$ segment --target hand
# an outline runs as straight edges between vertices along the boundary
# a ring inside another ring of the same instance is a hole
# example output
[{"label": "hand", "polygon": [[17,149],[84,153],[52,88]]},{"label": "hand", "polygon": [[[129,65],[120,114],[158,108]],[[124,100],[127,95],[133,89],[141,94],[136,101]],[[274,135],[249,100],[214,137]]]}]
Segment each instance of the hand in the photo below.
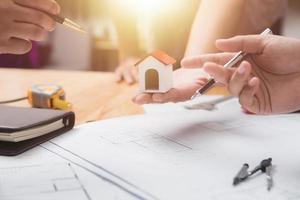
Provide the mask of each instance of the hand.
[{"label": "hand", "polygon": [[300,48],[300,40],[271,35],[264,39],[258,35],[251,35],[247,36],[239,36],[224,40],[219,40],[215,43],[218,49],[225,52],[234,52],[243,51],[249,54],[243,62],[239,64],[238,68],[224,69],[223,65],[235,54],[227,53],[211,54],[185,59],[181,62],[184,67],[202,66],[205,71],[221,83],[225,84],[228,88],[231,94],[239,98],[240,103],[244,109],[253,113],[260,114],[265,114],[286,113],[296,111],[300,109],[300,60],[299,56]]},{"label": "hand", "polygon": [[60,8],[58,4],[53,0],[1,0],[0,3],[0,53],[23,54],[31,50],[32,45],[30,40],[41,41],[46,37],[46,32],[55,30],[55,21],[53,20],[46,14],[44,12],[56,15],[60,12]]},{"label": "hand", "polygon": [[178,102],[188,100],[195,92],[200,87],[206,82],[206,78],[198,78],[204,73],[200,70],[196,69],[197,70],[185,69],[179,69],[175,71],[174,70],[173,76],[174,82],[174,86],[171,90],[166,93],[154,93],[156,94],[143,93],[136,95],[133,99],[134,102],[141,105],[144,104],[157,103]]},{"label": "hand", "polygon": [[123,79],[127,84],[131,84],[130,85],[135,83],[138,82],[138,73],[137,69],[134,65],[141,59],[133,57],[131,58],[129,58],[122,62],[118,68],[117,68],[115,72],[116,76],[116,80],[117,82],[121,82]]}]

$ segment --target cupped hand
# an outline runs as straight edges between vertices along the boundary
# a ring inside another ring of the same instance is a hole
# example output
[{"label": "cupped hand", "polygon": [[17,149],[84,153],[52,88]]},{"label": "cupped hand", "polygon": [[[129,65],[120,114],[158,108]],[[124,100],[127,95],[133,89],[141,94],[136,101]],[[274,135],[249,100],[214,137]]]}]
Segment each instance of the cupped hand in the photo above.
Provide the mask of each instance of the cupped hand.
[{"label": "cupped hand", "polygon": [[[207,79],[203,77],[203,73],[201,70],[197,69],[179,69],[173,72],[174,87],[171,90],[166,93],[156,93],[152,94],[146,93],[140,93],[136,95],[133,99],[134,102],[141,105],[144,104],[156,103],[179,102],[189,100],[191,97],[195,92],[200,87],[205,83]],[[198,78],[201,77],[203,78]]]}]

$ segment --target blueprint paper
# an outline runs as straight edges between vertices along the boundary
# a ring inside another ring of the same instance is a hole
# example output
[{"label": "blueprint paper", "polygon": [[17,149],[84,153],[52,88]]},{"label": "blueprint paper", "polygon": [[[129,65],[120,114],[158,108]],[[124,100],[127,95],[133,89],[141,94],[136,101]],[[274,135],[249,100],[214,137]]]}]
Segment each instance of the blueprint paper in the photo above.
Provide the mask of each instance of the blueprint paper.
[{"label": "blueprint paper", "polygon": [[74,159],[66,153],[69,153],[62,150],[54,152],[50,151],[50,144],[43,144],[45,147],[40,146],[15,157],[6,157],[0,156],[0,200],[60,200],[64,199],[83,200],[100,200],[98,199],[113,200],[119,199],[126,200],[141,199],[131,194],[126,188],[122,188],[112,182],[108,176],[100,169],[95,169],[82,160]]},{"label": "blueprint paper", "polygon": [[[137,116],[122,118],[87,124],[77,128],[70,133],[57,138],[52,141],[56,147],[65,149],[95,165],[99,166],[149,194],[152,199],[211,199],[216,200],[223,199],[261,199],[265,200],[290,199],[300,199],[300,148],[299,144],[300,138],[300,114],[269,116],[259,116],[242,114],[237,100],[231,100],[220,105],[216,111],[204,111],[177,109],[164,109],[163,104],[160,109],[164,112],[155,112]],[[263,174],[241,184],[236,187],[231,186],[233,178],[241,167],[246,162],[253,168],[263,159],[272,157],[276,170],[274,176],[274,188],[268,193],[266,179]]]}]

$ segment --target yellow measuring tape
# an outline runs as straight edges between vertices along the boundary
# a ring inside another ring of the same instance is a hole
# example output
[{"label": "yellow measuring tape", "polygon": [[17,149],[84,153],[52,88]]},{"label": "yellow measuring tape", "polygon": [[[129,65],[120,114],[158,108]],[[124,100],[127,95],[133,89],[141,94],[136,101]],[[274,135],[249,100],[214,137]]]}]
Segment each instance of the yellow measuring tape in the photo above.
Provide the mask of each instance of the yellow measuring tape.
[{"label": "yellow measuring tape", "polygon": [[46,85],[36,85],[31,87],[28,91],[28,100],[32,107],[41,108],[48,108],[66,110],[73,108],[71,104],[65,100],[65,92],[62,87],[57,85],[52,84],[48,84]]}]

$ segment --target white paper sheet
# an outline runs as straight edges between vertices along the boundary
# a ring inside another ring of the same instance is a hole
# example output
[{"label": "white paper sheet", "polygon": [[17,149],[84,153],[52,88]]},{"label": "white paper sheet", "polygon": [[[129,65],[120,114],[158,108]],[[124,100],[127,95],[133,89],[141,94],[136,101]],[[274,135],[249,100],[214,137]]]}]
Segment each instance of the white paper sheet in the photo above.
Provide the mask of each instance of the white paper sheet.
[{"label": "white paper sheet", "polygon": [[87,195],[86,190],[78,178],[77,174],[76,174],[71,165],[67,164],[51,164],[47,165],[28,165],[15,167],[3,168],[0,169],[0,189],[1,187],[0,199],[60,199],[63,197],[67,199],[82,200],[88,200],[89,198],[88,193]]},{"label": "white paper sheet", "polygon": [[[241,113],[239,104],[235,99],[220,105],[218,110],[213,112],[205,111],[190,111],[182,109],[166,110],[161,105],[161,112],[155,112],[144,115],[116,119],[87,124],[77,128],[71,132],[53,140],[48,148],[56,152],[62,148],[70,152],[76,157],[81,157],[94,166],[100,167],[121,183],[125,182],[147,194],[146,199],[211,199],[215,200],[234,199],[261,199],[265,200],[300,199],[300,130],[300,115],[296,114],[273,116],[260,116],[248,115]],[[261,160],[272,156],[276,171],[274,177],[275,184],[271,192],[267,191],[266,179],[264,175],[260,175],[236,187],[231,186],[233,178],[241,167],[243,163],[248,162],[253,169]]]},{"label": "white paper sheet", "polygon": [[47,148],[51,146],[51,143],[48,144],[44,144],[44,147],[37,147],[27,152],[15,157],[6,157],[0,156],[0,200],[62,200],[66,199],[79,200],[99,200],[97,199],[114,200],[119,199],[126,200],[139,199],[138,197],[133,195],[130,190],[110,179],[102,170],[90,165],[83,160],[74,158],[68,154],[68,152],[58,149],[54,152]]}]

